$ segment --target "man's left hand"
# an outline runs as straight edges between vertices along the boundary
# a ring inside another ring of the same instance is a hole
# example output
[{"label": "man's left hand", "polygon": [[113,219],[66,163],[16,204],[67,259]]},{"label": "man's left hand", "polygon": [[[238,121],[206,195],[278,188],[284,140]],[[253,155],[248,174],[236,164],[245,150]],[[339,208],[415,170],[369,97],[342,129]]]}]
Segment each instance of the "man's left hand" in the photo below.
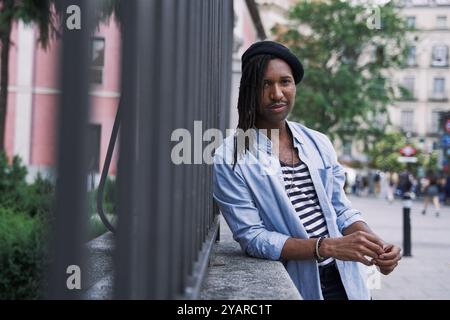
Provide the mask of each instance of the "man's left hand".
[{"label": "man's left hand", "polygon": [[384,253],[379,256],[378,258],[374,259],[373,260],[374,264],[378,266],[382,274],[387,275],[391,273],[397,266],[399,261],[401,258],[401,250],[400,248],[396,246],[391,244],[388,244],[384,246]]}]

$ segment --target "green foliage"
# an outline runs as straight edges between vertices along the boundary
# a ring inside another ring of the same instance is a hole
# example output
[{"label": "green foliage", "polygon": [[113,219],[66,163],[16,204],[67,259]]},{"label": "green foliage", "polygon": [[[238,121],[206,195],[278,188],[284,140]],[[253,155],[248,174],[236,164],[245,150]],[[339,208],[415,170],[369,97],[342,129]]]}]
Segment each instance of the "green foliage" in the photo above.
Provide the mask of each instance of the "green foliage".
[{"label": "green foliage", "polygon": [[[94,238],[108,231],[101,220],[97,208],[97,199],[98,189],[88,191],[89,210],[90,216],[89,228],[88,233],[90,239]],[[116,219],[116,185],[115,181],[108,176],[105,182],[103,201],[103,207],[105,215],[109,222],[115,225]]]},{"label": "green foliage", "polygon": [[30,186],[26,182],[27,170],[18,156],[14,157],[11,165],[9,165],[5,153],[0,152],[0,207],[7,208],[17,212],[22,212],[32,216],[39,215],[43,216],[49,214],[53,203],[54,195],[54,188],[51,182],[42,178],[39,173],[34,182]]},{"label": "green foliage", "polygon": [[287,26],[277,25],[273,30],[276,40],[286,44],[301,60],[305,68],[305,78],[299,86],[297,92],[296,104],[291,117],[314,129],[325,133],[333,139],[339,137],[341,141],[361,139],[368,144],[384,133],[389,121],[387,114],[387,105],[395,100],[393,85],[386,76],[386,70],[401,67],[406,57],[407,47],[404,36],[406,29],[404,22],[391,4],[381,7],[381,29],[368,29],[367,20],[374,14],[365,7],[335,0],[314,2],[301,1],[291,8],[289,14],[290,21]]},{"label": "green foliage", "polygon": [[117,189],[115,180],[112,179],[108,177],[105,182],[104,197],[104,207],[106,212],[108,213],[115,214],[116,212]]},{"label": "green foliage", "polygon": [[0,35],[3,30],[7,30],[12,27],[10,22],[20,20],[27,24],[33,23],[38,27],[39,33],[39,42],[44,48],[47,46],[50,36],[57,33],[57,28],[55,22],[55,18],[51,11],[51,9],[55,0],[24,0],[20,1],[10,0],[0,0],[0,4],[3,8],[0,12]]},{"label": "green foliage", "polygon": [[38,216],[32,217],[23,213],[19,213],[9,209],[0,208],[0,300],[7,299],[37,299],[42,297],[41,290],[43,277],[46,264],[45,228],[42,218]]},{"label": "green foliage", "polygon": [[[398,162],[398,157],[402,156],[401,155],[399,150],[407,144],[407,139],[401,132],[391,132],[385,134],[376,141],[368,151],[368,154],[371,160],[371,167],[385,171],[396,172],[400,172],[406,169],[407,164]],[[431,165],[434,169],[433,164],[437,166],[437,158],[434,153],[430,156],[426,155],[413,144],[409,143],[412,147],[416,148],[417,152],[416,156],[418,161],[417,163],[409,164],[409,168],[413,173],[417,173],[418,167],[425,166]]]},{"label": "green foliage", "polygon": [[[4,153],[0,152],[0,299],[35,299],[41,297],[41,285],[47,261],[45,253],[46,236],[46,228],[51,217],[50,213],[54,199],[55,189],[52,183],[38,174],[34,182],[30,185],[26,183],[27,169],[22,163],[19,157],[15,157],[10,165]],[[88,194],[90,209],[88,229],[88,240],[95,238],[107,231],[97,214],[96,199],[96,189]],[[105,209],[109,221],[115,224],[115,215],[109,213],[115,213],[115,182],[108,177],[105,186]]]},{"label": "green foliage", "polygon": [[[103,234],[108,231],[106,227],[105,227],[98,214],[92,214],[90,218],[88,230],[88,239],[90,240],[95,238]],[[114,225],[115,225],[116,220],[116,216],[112,214],[106,214],[107,219]]]}]

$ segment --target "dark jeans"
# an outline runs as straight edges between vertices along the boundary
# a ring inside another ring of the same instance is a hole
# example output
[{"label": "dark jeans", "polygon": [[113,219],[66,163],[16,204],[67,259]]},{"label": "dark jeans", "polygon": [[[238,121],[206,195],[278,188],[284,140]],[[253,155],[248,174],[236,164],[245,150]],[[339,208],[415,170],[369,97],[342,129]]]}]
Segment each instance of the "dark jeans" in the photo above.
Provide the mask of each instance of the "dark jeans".
[{"label": "dark jeans", "polygon": [[341,280],[340,275],[335,263],[334,262],[324,267],[319,267],[320,278],[321,284],[322,293],[325,300],[348,300],[348,298]]}]

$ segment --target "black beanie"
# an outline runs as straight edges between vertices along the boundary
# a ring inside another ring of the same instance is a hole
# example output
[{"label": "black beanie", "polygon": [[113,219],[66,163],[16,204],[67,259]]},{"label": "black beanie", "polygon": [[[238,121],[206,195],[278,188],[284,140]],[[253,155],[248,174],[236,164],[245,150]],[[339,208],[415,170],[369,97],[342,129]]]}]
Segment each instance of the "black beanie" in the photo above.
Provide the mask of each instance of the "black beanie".
[{"label": "black beanie", "polygon": [[281,44],[273,41],[261,41],[253,44],[246,50],[242,56],[242,70],[244,70],[245,65],[250,61],[253,56],[259,55],[266,54],[275,56],[283,60],[291,67],[293,74],[294,80],[297,85],[302,79],[304,75],[304,71],[303,67],[301,63],[298,59],[288,48]]}]

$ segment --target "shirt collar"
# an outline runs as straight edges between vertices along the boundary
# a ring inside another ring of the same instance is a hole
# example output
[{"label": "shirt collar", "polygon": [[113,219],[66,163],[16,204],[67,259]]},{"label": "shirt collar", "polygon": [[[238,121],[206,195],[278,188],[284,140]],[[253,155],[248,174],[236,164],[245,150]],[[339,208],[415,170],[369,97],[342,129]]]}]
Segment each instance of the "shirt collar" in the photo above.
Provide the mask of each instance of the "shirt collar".
[{"label": "shirt collar", "polygon": [[[256,142],[258,146],[258,150],[259,149],[266,152],[267,153],[271,153],[272,151],[272,142],[264,133],[264,131],[254,127],[254,130],[255,128],[257,134],[256,138]],[[304,144],[304,140],[300,132],[295,127],[293,122],[286,120],[286,124],[287,124],[293,136],[294,144],[296,147]]]}]

